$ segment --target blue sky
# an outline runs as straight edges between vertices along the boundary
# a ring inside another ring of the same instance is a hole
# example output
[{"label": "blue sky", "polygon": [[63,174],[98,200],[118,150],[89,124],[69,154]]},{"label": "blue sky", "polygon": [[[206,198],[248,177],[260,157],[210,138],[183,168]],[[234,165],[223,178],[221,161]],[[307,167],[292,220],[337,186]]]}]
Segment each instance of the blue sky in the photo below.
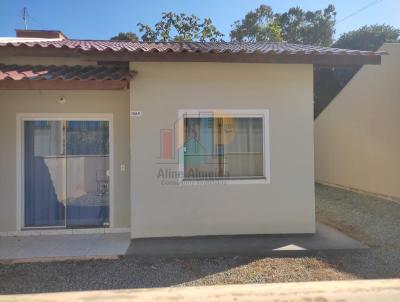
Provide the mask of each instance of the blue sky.
[{"label": "blue sky", "polygon": [[[211,17],[217,28],[225,34],[225,39],[229,39],[229,32],[234,21],[242,18],[247,12],[256,8],[261,4],[268,4],[277,12],[282,12],[293,6],[299,6],[307,10],[323,9],[330,4],[334,4],[338,12],[337,19],[339,23],[336,27],[336,36],[344,32],[355,29],[367,24],[389,24],[400,28],[400,0],[296,0],[208,0],[113,0],[9,0],[0,0],[0,36],[15,36],[14,29],[23,28],[21,13],[23,7],[27,7],[30,15],[27,28],[34,29],[58,29],[64,32],[69,38],[84,39],[107,39],[121,31],[137,31],[136,23],[140,22],[152,25],[159,20],[162,12],[171,11],[197,15],[202,18]],[[372,2],[376,3],[365,10],[340,22],[340,21]]]}]

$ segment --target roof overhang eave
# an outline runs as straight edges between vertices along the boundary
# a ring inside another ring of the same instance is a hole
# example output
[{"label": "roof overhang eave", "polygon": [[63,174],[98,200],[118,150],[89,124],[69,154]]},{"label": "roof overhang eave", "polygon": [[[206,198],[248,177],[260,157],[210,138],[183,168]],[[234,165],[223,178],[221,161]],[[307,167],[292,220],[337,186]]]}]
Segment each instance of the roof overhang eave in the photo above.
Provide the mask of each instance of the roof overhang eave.
[{"label": "roof overhang eave", "polygon": [[365,65],[363,64],[377,65],[381,64],[381,56],[386,53],[377,53],[368,55],[362,54],[295,54],[255,53],[247,53],[243,52],[233,53],[213,53],[191,52],[141,52],[119,51],[85,51],[80,49],[58,48],[22,47],[4,46],[0,48],[0,56],[26,56],[49,57],[72,57],[83,58],[87,60],[100,61],[110,61],[157,62],[214,62],[237,63],[267,63],[290,64],[309,64],[334,66],[347,65]]}]

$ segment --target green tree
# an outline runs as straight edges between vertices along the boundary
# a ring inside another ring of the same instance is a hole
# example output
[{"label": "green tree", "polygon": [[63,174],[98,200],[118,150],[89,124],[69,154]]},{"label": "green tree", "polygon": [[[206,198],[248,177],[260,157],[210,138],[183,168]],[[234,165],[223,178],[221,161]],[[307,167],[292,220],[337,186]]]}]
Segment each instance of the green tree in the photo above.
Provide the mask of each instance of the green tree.
[{"label": "green tree", "polygon": [[372,25],[370,26],[364,26],[357,30],[351,31],[347,33],[342,34],[339,38],[333,45],[333,47],[342,48],[352,49],[363,50],[375,51],[379,49],[383,43],[388,42],[397,42],[400,35],[400,30],[392,26],[386,25]]},{"label": "green tree", "polygon": [[141,39],[144,41],[200,41],[202,42],[209,41],[213,42],[222,40],[223,34],[216,29],[209,17],[202,20],[198,17],[194,15],[176,14],[172,12],[164,13],[163,12],[161,20],[152,27],[146,24],[138,23],[139,30],[142,34]]},{"label": "green tree", "polygon": [[262,5],[254,11],[251,11],[246,14],[243,20],[237,21],[233,24],[233,28],[230,34],[231,40],[235,41],[258,42],[262,41],[265,42],[277,42],[282,41],[281,29],[280,25],[275,18],[273,11],[271,7],[266,5]]},{"label": "green tree", "polygon": [[278,19],[281,26],[283,39],[287,42],[313,45],[328,46],[332,44],[335,31],[336,13],[334,5],[330,5],[323,10],[309,11],[305,11],[299,7],[292,8],[282,14],[277,14],[276,17]]},{"label": "green tree", "polygon": [[268,24],[267,33],[270,42],[281,42],[282,40],[282,29],[278,21],[276,20],[274,20],[274,21]]},{"label": "green tree", "polygon": [[299,7],[290,8],[287,12],[281,14],[273,12],[272,7],[262,4],[259,8],[246,14],[244,18],[240,21],[236,21],[233,26],[230,36],[233,41],[268,42],[275,42],[284,41],[292,43],[308,44],[328,46],[332,43],[335,30],[335,23],[336,13],[334,5],[330,5],[323,10],[311,11],[305,11]]},{"label": "green tree", "polygon": [[124,41],[138,41],[138,38],[136,34],[132,32],[121,32],[117,35],[112,37],[110,40],[117,41],[115,40]]}]

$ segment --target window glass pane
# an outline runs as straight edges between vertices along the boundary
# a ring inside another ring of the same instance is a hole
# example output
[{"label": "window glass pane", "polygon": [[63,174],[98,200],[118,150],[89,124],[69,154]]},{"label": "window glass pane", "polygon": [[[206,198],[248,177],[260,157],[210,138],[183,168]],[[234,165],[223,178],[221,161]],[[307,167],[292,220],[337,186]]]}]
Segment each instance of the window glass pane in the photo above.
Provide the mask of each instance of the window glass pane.
[{"label": "window glass pane", "polygon": [[67,121],[67,141],[68,143],[66,147],[68,155],[100,155],[109,154],[109,142],[108,121]]},{"label": "window glass pane", "polygon": [[260,117],[251,118],[237,117],[227,118],[185,118],[185,149],[184,156],[185,178],[189,178],[242,177],[263,177],[263,119]]},{"label": "window glass pane", "polygon": [[185,132],[184,155],[184,167],[185,169],[184,173],[186,178],[214,178],[219,176],[219,161],[218,156],[215,151],[215,135],[214,118],[185,118]]},{"label": "window glass pane", "polygon": [[224,174],[228,177],[248,177],[263,176],[263,125],[262,118],[242,118],[224,119],[223,135],[224,139]]}]

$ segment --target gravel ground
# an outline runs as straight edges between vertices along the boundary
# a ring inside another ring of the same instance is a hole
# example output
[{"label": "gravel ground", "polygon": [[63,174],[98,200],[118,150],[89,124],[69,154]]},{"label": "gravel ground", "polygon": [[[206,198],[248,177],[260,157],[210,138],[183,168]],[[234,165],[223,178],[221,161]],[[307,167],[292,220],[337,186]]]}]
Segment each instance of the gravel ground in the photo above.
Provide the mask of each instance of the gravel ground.
[{"label": "gravel ground", "polygon": [[400,204],[334,188],[316,185],[317,217],[321,222],[326,223],[371,246],[371,249],[358,251],[340,251],[322,252],[312,256],[290,257],[242,257],[150,259],[127,257],[116,260],[102,260],[0,265],[0,293],[23,293],[106,289],[201,285],[276,282],[292,282],[326,280],[400,277]]},{"label": "gravel ground", "polygon": [[400,204],[396,202],[332,187],[316,185],[316,211],[317,219],[321,222],[331,226],[364,243],[372,248],[365,251],[348,251],[332,253],[328,253],[328,262],[333,265],[342,272],[350,273],[360,279],[383,278],[400,278]]},{"label": "gravel ground", "polygon": [[320,185],[316,185],[316,214],[318,220],[339,230],[358,240],[362,241],[368,245],[373,247],[400,248],[400,204],[393,201],[386,200],[341,189]]}]

